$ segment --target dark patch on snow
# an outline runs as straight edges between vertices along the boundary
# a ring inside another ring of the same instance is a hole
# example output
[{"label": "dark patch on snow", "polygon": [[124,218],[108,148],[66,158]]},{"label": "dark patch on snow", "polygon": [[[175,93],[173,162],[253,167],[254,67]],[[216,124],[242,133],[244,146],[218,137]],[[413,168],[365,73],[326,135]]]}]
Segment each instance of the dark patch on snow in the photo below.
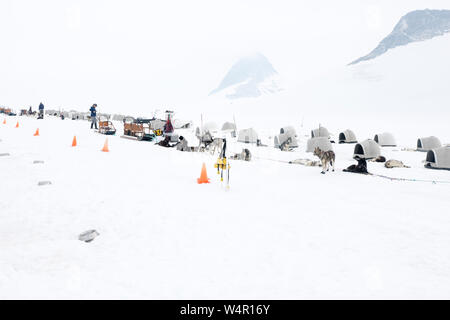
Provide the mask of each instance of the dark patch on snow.
[{"label": "dark patch on snow", "polygon": [[100,235],[96,230],[89,230],[79,235],[78,239],[81,241],[88,243],[93,241],[94,239]]}]

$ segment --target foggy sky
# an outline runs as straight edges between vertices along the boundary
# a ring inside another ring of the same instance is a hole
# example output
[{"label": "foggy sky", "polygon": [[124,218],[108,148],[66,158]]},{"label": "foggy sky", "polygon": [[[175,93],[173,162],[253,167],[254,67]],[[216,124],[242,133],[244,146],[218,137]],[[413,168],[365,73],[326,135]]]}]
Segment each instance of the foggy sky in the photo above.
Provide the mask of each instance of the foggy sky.
[{"label": "foggy sky", "polygon": [[214,89],[236,59],[249,52],[260,52],[267,56],[289,87],[343,65],[369,52],[391,31],[402,15],[412,10],[429,8],[434,9],[448,9],[448,0],[355,1],[305,1],[229,0],[225,1],[205,0],[188,1],[90,0],[0,0],[0,104],[17,108],[37,105],[41,101],[51,108],[86,109],[93,103],[99,104],[103,111],[136,110],[167,107],[177,108],[187,102],[191,104]]}]

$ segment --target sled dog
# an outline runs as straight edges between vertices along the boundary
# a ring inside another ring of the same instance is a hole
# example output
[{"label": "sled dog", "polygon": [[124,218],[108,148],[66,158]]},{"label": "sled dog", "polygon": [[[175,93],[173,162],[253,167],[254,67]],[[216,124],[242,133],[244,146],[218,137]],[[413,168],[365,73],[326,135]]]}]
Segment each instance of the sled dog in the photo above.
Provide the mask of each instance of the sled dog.
[{"label": "sled dog", "polygon": [[333,173],[335,170],[335,155],[334,151],[323,151],[318,147],[316,147],[314,151],[314,155],[318,157],[321,161],[322,165],[322,172],[320,173],[325,174],[327,170],[328,172],[331,165]]},{"label": "sled dog", "polygon": [[396,160],[389,160],[385,163],[385,167],[388,168],[410,168],[410,167],[403,164],[403,162]]}]

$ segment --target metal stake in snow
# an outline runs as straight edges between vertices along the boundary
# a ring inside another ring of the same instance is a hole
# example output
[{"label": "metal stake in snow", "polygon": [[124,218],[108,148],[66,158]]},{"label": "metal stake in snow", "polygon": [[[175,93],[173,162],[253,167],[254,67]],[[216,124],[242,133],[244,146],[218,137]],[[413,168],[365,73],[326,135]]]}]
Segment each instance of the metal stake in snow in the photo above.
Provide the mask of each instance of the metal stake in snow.
[{"label": "metal stake in snow", "polygon": [[215,168],[217,168],[217,174],[220,174],[221,178],[221,182],[225,181],[224,180],[224,171],[227,170],[227,189],[229,189],[230,168],[230,164],[227,160],[226,153],[226,148],[227,144],[226,139],[223,139],[223,143],[221,152],[220,153],[219,157],[215,165]]},{"label": "metal stake in snow", "polygon": [[200,129],[201,133],[200,131],[201,135],[202,137],[203,135],[203,116],[201,113],[201,128],[200,126],[201,130]]}]

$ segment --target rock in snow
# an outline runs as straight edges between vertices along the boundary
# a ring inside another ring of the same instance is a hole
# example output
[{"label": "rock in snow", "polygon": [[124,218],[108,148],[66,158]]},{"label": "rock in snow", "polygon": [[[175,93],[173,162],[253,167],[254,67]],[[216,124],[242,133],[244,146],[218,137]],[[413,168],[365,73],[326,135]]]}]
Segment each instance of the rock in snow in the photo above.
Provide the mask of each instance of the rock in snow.
[{"label": "rock in snow", "polygon": [[38,183],[38,187],[39,186],[51,185],[52,184],[51,181],[41,181]]},{"label": "rock in snow", "polygon": [[81,241],[88,243],[93,241],[96,237],[100,235],[96,230],[89,230],[79,235],[78,239]]}]

